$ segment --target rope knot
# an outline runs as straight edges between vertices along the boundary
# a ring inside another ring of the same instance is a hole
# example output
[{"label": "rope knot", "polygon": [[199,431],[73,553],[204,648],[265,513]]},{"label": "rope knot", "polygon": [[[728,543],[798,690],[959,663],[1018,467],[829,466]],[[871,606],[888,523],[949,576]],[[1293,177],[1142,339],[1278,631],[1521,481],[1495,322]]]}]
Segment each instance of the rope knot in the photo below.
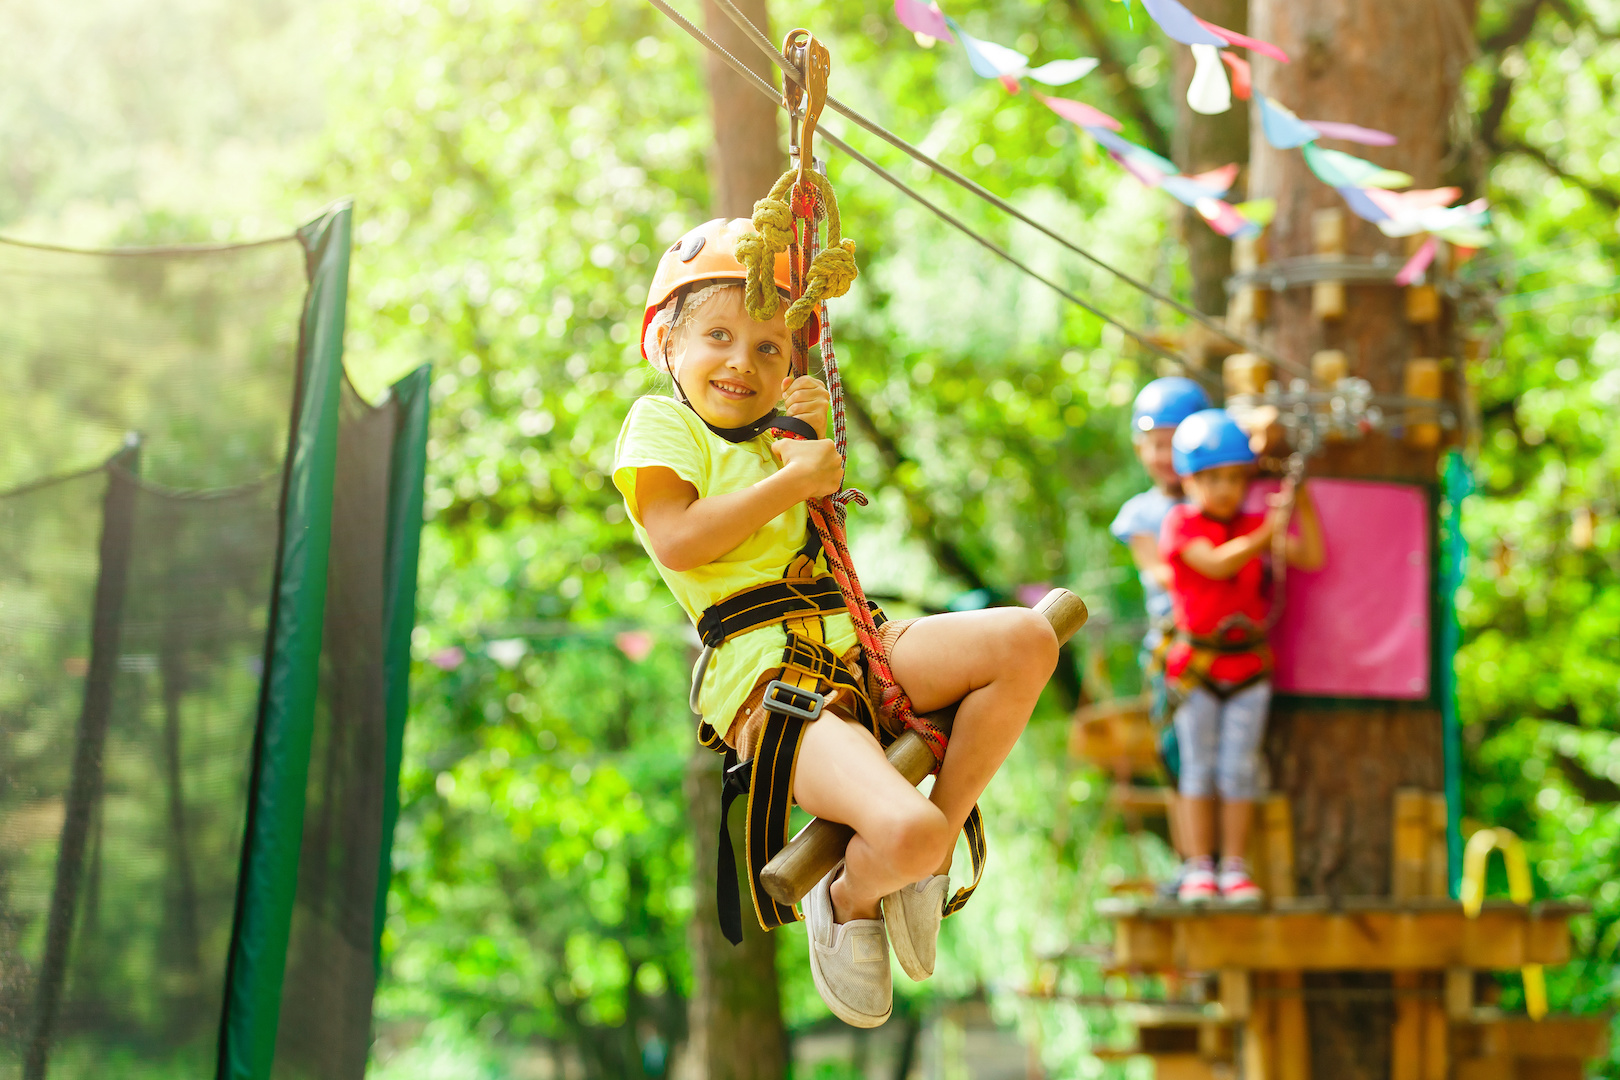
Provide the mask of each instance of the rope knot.
[{"label": "rope knot", "polygon": [[855,241],[843,238],[836,246],[831,246],[816,255],[810,266],[803,293],[788,309],[786,323],[789,330],[800,330],[824,299],[832,299],[844,296],[859,273],[854,258]]},{"label": "rope knot", "polygon": [[791,206],[774,191],[771,195],[756,202],[752,219],[755,231],[740,238],[733,253],[745,270],[745,308],[753,320],[768,321],[774,318],[779,308],[780,299],[775,282],[775,265],[777,257],[792,245],[794,220]]}]

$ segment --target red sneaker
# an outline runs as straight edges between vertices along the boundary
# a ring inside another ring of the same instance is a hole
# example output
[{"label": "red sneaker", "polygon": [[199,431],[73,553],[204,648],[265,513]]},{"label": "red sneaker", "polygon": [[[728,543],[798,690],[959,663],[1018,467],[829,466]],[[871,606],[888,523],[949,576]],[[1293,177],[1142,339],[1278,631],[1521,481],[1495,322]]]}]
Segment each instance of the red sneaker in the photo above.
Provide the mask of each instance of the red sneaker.
[{"label": "red sneaker", "polygon": [[1184,903],[1196,903],[1215,899],[1218,895],[1216,876],[1211,869],[1195,867],[1187,870],[1183,876],[1177,892],[1177,899]]},{"label": "red sneaker", "polygon": [[1227,901],[1235,903],[1260,903],[1263,899],[1263,892],[1253,881],[1246,868],[1222,869],[1218,877],[1218,885],[1221,897]]}]

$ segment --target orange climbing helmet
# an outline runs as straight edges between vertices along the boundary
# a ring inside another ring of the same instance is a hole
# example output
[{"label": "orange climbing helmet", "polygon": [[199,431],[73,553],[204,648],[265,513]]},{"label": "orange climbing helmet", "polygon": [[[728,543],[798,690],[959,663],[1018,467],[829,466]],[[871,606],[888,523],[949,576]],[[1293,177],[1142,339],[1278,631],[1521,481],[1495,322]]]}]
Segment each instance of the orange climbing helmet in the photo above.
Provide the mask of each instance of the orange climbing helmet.
[{"label": "orange climbing helmet", "polygon": [[[734,253],[738,241],[753,231],[753,224],[748,218],[713,219],[690,230],[663,253],[654,276],[644,314],[642,333],[642,356],[647,360],[646,331],[659,309],[680,291],[699,283],[735,280],[740,284],[746,280],[746,270]],[[791,289],[789,255],[784,251],[775,260],[774,281],[785,296]],[[815,345],[819,339],[819,318],[813,314],[806,324],[808,345]]]}]

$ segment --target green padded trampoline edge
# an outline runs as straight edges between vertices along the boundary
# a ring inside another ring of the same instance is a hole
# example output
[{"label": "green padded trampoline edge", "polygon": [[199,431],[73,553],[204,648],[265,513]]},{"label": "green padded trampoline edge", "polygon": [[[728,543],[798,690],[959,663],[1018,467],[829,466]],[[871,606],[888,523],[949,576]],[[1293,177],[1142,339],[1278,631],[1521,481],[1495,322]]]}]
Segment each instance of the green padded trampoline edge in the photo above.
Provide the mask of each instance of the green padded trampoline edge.
[{"label": "green padded trampoline edge", "polygon": [[386,572],[384,677],[386,698],[386,736],[383,785],[383,814],[373,926],[375,966],[380,975],[382,942],[392,870],[391,854],[399,807],[399,780],[409,699],[408,689],[423,508],[431,367],[425,363],[396,383],[391,390],[399,411],[390,467]]},{"label": "green padded trampoline edge", "polygon": [[338,437],[343,338],[351,235],[351,208],[342,203],[299,231],[309,265],[310,291],[301,326],[298,402],[283,503],[281,548],[274,591],[275,609],[264,677],[235,926],[229,963],[219,1060],[221,1080],[269,1080],[274,1058],[284,971],[301,850],[305,798],[324,619]]}]

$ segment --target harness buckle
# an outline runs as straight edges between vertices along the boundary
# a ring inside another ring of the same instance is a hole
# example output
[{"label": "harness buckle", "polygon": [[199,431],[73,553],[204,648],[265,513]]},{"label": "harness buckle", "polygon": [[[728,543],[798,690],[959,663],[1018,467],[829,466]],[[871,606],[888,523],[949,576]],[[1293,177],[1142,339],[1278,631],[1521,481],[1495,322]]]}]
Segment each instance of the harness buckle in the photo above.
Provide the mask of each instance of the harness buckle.
[{"label": "harness buckle", "polygon": [[826,696],[815,691],[805,689],[780,680],[774,680],[767,685],[762,704],[767,710],[809,721],[815,721],[822,712]]}]

